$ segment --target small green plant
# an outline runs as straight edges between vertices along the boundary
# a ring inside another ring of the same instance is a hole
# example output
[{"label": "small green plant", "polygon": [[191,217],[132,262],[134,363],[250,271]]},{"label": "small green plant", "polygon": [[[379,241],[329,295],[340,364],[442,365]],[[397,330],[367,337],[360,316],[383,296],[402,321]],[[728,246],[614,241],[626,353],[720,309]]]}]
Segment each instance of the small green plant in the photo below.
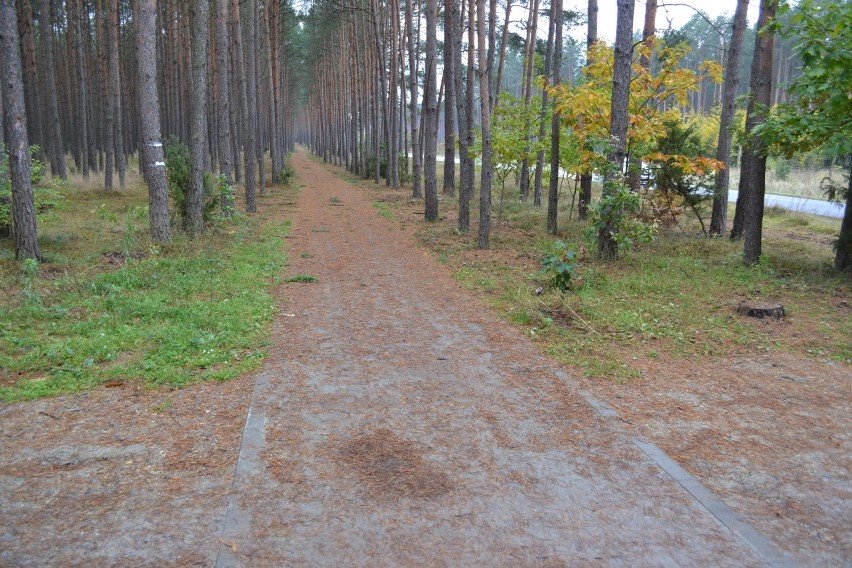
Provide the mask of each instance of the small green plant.
[{"label": "small green plant", "polygon": [[[38,184],[42,181],[45,170],[45,163],[35,157],[41,152],[39,146],[33,144],[30,148],[31,160],[31,181],[33,188],[35,209],[39,220],[43,220],[44,214],[54,209],[63,209],[65,205],[65,194],[52,184],[42,186]],[[9,168],[9,157],[5,145],[0,141],[0,237],[9,236],[11,232],[12,217],[11,202],[11,180]]]},{"label": "small green plant", "polygon": [[[170,137],[165,145],[166,165],[168,177],[169,191],[178,212],[185,225],[188,215],[188,196],[190,185],[190,153],[188,147],[180,142],[174,137]],[[206,222],[212,218],[219,200],[219,194],[215,177],[210,172],[204,172],[203,183],[204,194],[203,199],[203,218]]]},{"label": "small green plant", "polygon": [[376,201],[372,204],[378,211],[381,216],[389,220],[393,220],[393,214],[388,205],[383,202]]},{"label": "small green plant", "polygon": [[21,272],[22,284],[21,293],[25,304],[29,306],[34,306],[41,305],[41,297],[36,286],[36,280],[39,270],[39,264],[36,259],[28,258],[23,262]]},{"label": "small green plant", "polygon": [[330,198],[329,199],[329,204],[334,206],[338,206],[342,205],[342,201],[338,197],[334,196]]},{"label": "small green plant", "polygon": [[172,397],[166,397],[160,404],[154,405],[149,408],[154,412],[159,413],[163,413],[169,410],[173,406],[173,401]]},{"label": "small green plant", "polygon": [[542,266],[540,273],[548,278],[548,283],[552,286],[564,291],[572,287],[572,278],[577,276],[579,265],[577,261],[577,253],[572,249],[562,240],[558,240],[554,243],[552,251],[546,254],[542,258]]},{"label": "small green plant", "polygon": [[233,218],[235,211],[235,195],[233,185],[232,187],[223,173],[218,176],[218,194],[220,205],[220,218]]},{"label": "small green plant", "polygon": [[313,255],[307,252],[302,252],[300,255],[300,257],[305,259],[312,258],[313,256]]},{"label": "small green plant", "polygon": [[289,165],[285,165],[280,171],[278,176],[277,183],[281,185],[288,186],[292,180],[295,175],[294,169]]},{"label": "small green plant", "polygon": [[778,180],[786,180],[789,176],[791,172],[791,165],[790,161],[782,157],[783,158],[778,158],[775,167],[775,175]]},{"label": "small green plant", "polygon": [[287,278],[283,280],[286,283],[313,283],[318,282],[318,278],[310,275],[299,274]]},{"label": "small green plant", "polygon": [[595,204],[590,209],[590,226],[586,234],[587,239],[595,242],[600,231],[609,228],[612,238],[618,245],[619,250],[627,250],[634,242],[643,243],[653,242],[658,229],[658,222],[646,223],[636,217],[641,207],[641,196],[630,191],[628,187],[620,184],[612,193],[605,195]]}]

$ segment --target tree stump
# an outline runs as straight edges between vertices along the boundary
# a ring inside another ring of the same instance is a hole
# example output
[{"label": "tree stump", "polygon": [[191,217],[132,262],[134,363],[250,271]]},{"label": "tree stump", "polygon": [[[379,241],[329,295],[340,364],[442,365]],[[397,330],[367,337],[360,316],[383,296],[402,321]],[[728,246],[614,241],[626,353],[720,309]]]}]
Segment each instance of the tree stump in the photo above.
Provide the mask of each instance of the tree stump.
[{"label": "tree stump", "polygon": [[737,308],[737,312],[741,315],[758,318],[771,317],[777,319],[782,319],[785,315],[784,307],[780,304],[776,304],[746,301],[741,301]]}]

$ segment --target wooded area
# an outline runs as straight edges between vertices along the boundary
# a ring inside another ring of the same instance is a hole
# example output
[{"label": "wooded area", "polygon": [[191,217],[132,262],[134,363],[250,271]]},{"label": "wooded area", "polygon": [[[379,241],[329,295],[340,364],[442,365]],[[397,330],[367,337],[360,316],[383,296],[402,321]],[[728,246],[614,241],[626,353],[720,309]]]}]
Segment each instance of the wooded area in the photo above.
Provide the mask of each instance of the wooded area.
[{"label": "wooded area", "polygon": [[[150,236],[154,242],[170,242],[173,224],[193,236],[203,233],[205,200],[219,199],[221,215],[231,214],[235,186],[241,183],[246,213],[255,212],[257,195],[286,175],[285,157],[299,141],[325,160],[392,188],[410,182],[412,197],[424,200],[425,219],[438,219],[440,196],[458,195],[458,231],[470,229],[470,204],[478,191],[477,247],[489,249],[494,185],[499,181],[501,205],[508,181],[511,198],[543,206],[543,185],[547,186],[547,230],[555,235],[562,182],[580,184],[578,215],[592,224],[600,258],[618,258],[619,246],[654,237],[654,221],[637,222],[643,177],[652,179],[656,195],[697,213],[703,233],[743,238],[746,264],[759,262],[767,156],[813,155],[849,174],[849,141],[810,121],[816,108],[831,110],[838,133],[849,127],[848,73],[820,73],[824,86],[813,87],[803,61],[818,69],[826,60],[842,71],[850,62],[850,6],[825,0],[806,0],[797,6],[762,0],[756,28],[746,29],[747,1],[738,1],[734,15],[711,19],[698,12],[681,28],[656,29],[656,13],[665,3],[646,2],[642,34],[634,33],[635,2],[619,0],[615,46],[598,41],[597,1],[589,0],[586,12],[565,11],[562,2],[475,0],[354,0],[320,1],[298,8],[288,1],[254,0],[3,0],[3,142],[9,165],[2,173],[5,232],[14,237],[16,257],[40,259],[30,159],[45,164],[52,178],[100,176],[105,192],[124,187],[128,165],[139,168],[148,184]],[[191,178],[182,197],[167,181],[168,147],[183,144],[191,157]],[[850,265],[848,185],[834,178],[828,187],[835,198],[848,201],[835,264],[841,270]],[[727,193],[732,163],[741,167],[737,207],[732,230],[727,227]],[[698,206],[712,199],[708,231]],[[593,179],[602,181],[600,198],[592,200]],[[444,156],[442,176],[438,173],[439,146]],[[585,43],[571,33],[585,29]]]}]

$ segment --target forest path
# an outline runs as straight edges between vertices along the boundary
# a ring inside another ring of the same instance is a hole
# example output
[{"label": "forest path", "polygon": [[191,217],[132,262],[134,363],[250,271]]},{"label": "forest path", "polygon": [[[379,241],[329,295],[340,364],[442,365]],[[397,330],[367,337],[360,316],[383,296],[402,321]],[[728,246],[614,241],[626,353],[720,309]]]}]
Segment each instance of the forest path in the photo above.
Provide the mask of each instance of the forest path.
[{"label": "forest path", "polygon": [[618,421],[601,414],[577,390],[576,384],[521,335],[457,285],[440,263],[417,248],[401,226],[381,218],[371,205],[369,191],[338,178],[302,150],[293,155],[293,165],[304,185],[290,235],[290,274],[317,276],[319,282],[283,284],[270,357],[255,383],[216,566],[345,565],[419,566],[520,565],[670,565],[761,566],[764,561],[637,447]]}]

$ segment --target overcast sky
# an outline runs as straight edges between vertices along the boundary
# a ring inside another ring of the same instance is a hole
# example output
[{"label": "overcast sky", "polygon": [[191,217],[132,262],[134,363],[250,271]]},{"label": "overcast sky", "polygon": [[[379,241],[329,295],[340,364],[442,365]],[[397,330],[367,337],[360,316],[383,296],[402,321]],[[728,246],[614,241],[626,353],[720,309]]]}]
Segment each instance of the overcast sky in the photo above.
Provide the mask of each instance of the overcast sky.
[{"label": "overcast sky", "polygon": [[[685,24],[697,10],[702,11],[712,19],[725,14],[732,17],[736,7],[736,0],[658,0],[656,28],[659,33],[669,28],[669,20],[672,28],[678,28]],[[617,11],[616,0],[598,0],[598,31],[600,38],[612,44],[615,35]],[[644,16],[646,4],[644,0],[636,0],[634,19],[634,30],[641,31],[644,23]],[[585,13],[588,5],[587,0],[564,0],[564,8]],[[754,0],[749,7],[749,25],[753,24],[757,20],[758,3]],[[585,40],[585,28],[573,34],[579,39]]]}]

